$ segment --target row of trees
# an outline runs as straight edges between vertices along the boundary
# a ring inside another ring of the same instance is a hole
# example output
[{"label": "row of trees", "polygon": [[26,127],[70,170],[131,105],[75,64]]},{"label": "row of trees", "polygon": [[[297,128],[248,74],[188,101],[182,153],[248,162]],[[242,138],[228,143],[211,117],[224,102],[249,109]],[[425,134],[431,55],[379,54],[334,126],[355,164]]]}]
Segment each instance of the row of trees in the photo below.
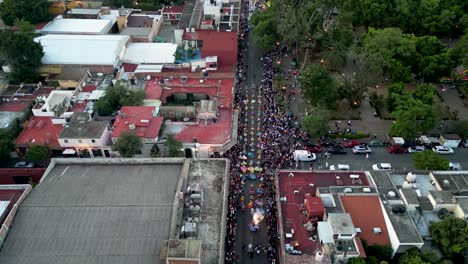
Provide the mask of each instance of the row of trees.
[{"label": "row of trees", "polygon": [[111,86],[112,87],[107,88],[105,95],[102,97],[95,103],[94,108],[101,116],[107,116],[111,115],[118,109],[122,106],[137,106],[142,105],[145,94],[143,90],[138,90],[136,91],[130,90],[121,85]]},{"label": "row of trees", "polygon": [[363,26],[377,28],[396,27],[400,28],[405,32],[415,34],[419,36],[430,35],[440,37],[447,37],[456,38],[463,34],[463,30],[468,29],[468,5],[467,1],[447,0],[442,1],[436,0],[343,0],[342,17],[357,26]]},{"label": "row of trees", "polygon": [[[143,146],[142,140],[138,136],[131,132],[124,132],[117,141],[112,147],[113,151],[118,151],[122,157],[129,158],[134,157],[134,155],[139,154]],[[183,146],[181,142],[177,141],[172,135],[168,135],[164,143],[167,149],[166,157],[183,157],[184,153],[182,150]],[[154,144],[150,152],[150,156],[155,158],[158,157],[162,157],[161,151],[158,144]]]},{"label": "row of trees", "polygon": [[50,21],[52,17],[48,9],[51,3],[50,1],[46,0],[36,0],[32,1],[28,0],[4,0],[0,5],[0,13],[1,17],[5,24],[9,26],[13,26],[17,20],[23,20],[28,22],[34,25],[41,22],[45,22]]}]

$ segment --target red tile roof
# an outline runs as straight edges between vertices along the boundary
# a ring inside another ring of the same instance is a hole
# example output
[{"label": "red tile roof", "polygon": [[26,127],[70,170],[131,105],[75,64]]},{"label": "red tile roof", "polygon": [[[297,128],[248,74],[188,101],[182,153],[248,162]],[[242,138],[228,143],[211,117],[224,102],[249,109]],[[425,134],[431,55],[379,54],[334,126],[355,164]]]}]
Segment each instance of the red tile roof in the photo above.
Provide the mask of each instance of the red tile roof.
[{"label": "red tile roof", "polygon": [[[348,195],[346,196],[341,196],[341,200],[345,211],[350,214],[355,227],[361,229],[361,233],[359,233],[359,237],[364,240],[370,245],[377,244],[382,246],[386,245],[390,245],[390,240],[388,230],[385,221],[381,205],[381,202],[378,196],[368,196]],[[373,229],[378,227],[382,232],[379,234],[375,234]]]},{"label": "red tile roof", "polygon": [[321,198],[315,197],[310,197],[310,196],[306,198],[305,208],[306,207],[308,213],[308,217],[317,217],[321,219],[323,217],[325,210],[324,206],[322,202]]},{"label": "red tile roof", "polygon": [[202,58],[209,56],[218,56],[218,71],[233,71],[237,62],[237,32],[218,32],[214,30],[199,30],[195,32],[186,32],[182,35],[184,40],[198,40],[203,41],[201,50],[201,54]]},{"label": "red tile roof", "polygon": [[162,12],[163,14],[176,13],[182,13],[184,8],[184,6],[182,5],[177,5],[175,6],[164,6]]},{"label": "red tile roof", "polygon": [[138,64],[123,63],[122,66],[123,67],[125,72],[134,72],[138,66]]},{"label": "red tile roof", "polygon": [[145,99],[160,99],[163,92],[163,88],[159,83],[159,78],[153,78],[147,82],[145,88]]},{"label": "red tile roof", "polygon": [[53,124],[51,117],[39,117],[35,116],[30,119],[28,124],[19,135],[16,140],[16,145],[19,146],[42,145],[49,147],[49,149],[54,150],[60,150],[61,148],[58,142],[58,136],[63,129],[63,124]]},{"label": "red tile roof", "polygon": [[130,131],[129,125],[134,124],[136,129],[132,130],[138,137],[153,139],[157,137],[163,121],[163,117],[154,117],[153,114],[155,107],[147,106],[125,106],[120,110],[120,114],[114,123],[114,130],[112,136],[114,138],[118,138],[123,132]]}]

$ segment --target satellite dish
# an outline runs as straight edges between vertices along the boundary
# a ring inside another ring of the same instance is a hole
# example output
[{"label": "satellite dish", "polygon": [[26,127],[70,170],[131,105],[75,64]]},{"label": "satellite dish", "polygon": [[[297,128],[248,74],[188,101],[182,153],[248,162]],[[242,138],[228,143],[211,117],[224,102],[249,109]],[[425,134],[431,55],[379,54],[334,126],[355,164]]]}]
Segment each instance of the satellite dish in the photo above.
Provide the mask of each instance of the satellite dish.
[{"label": "satellite dish", "polygon": [[416,175],[411,172],[409,172],[406,177],[406,180],[411,183],[415,181],[416,177]]},{"label": "satellite dish", "polygon": [[387,196],[392,198],[396,197],[396,193],[393,191],[389,191],[387,194]]}]

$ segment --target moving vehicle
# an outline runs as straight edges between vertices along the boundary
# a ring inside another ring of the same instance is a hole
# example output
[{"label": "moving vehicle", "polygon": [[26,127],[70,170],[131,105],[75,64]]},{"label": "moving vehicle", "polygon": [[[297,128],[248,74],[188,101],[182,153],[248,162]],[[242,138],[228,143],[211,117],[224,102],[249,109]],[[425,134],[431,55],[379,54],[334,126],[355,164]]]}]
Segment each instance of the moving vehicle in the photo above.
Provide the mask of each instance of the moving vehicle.
[{"label": "moving vehicle", "polygon": [[462,169],[462,167],[460,163],[452,162],[451,163],[450,161],[448,170],[455,171],[461,171]]},{"label": "moving vehicle", "polygon": [[33,168],[35,164],[32,162],[24,161],[20,161],[18,162],[13,166],[16,168]]},{"label": "moving vehicle", "polygon": [[369,148],[370,147],[383,147],[386,145],[383,142],[376,139],[373,140],[368,143]]},{"label": "moving vehicle", "polygon": [[453,149],[452,148],[440,145],[439,146],[435,146],[432,148],[433,152],[443,155],[450,155],[454,153]]},{"label": "moving vehicle", "polygon": [[295,161],[312,161],[316,160],[316,155],[307,150],[295,150],[293,154],[293,157]]},{"label": "moving vehicle", "polygon": [[408,152],[409,151],[405,148],[397,145],[393,145],[386,148],[386,149],[388,153],[393,154],[403,154]]},{"label": "moving vehicle", "polygon": [[361,145],[359,146],[354,146],[352,150],[354,154],[367,154],[372,152],[372,151],[369,147]]},{"label": "moving vehicle", "polygon": [[423,152],[425,149],[425,147],[423,146],[413,146],[409,148],[408,147],[408,152],[411,153]]},{"label": "moving vehicle", "polygon": [[310,151],[312,153],[318,153],[322,152],[322,149],[320,145],[312,144],[309,143],[304,145],[304,149]]},{"label": "moving vehicle", "polygon": [[332,165],[328,168],[332,171],[338,171],[336,170],[342,171],[346,171],[350,170],[350,166],[346,164],[338,164],[336,165]]},{"label": "moving vehicle", "polygon": [[334,154],[345,154],[347,153],[346,148],[345,150],[342,146],[338,145],[334,145],[336,146],[332,146],[328,147],[328,152]]},{"label": "moving vehicle", "polygon": [[346,142],[345,140],[343,144],[345,148],[352,148],[352,147],[361,145],[361,142],[360,142],[356,140],[347,140]]},{"label": "moving vehicle", "polygon": [[389,163],[377,163],[379,164],[374,164],[373,163],[372,168],[374,171],[378,171],[391,170],[391,164]]}]

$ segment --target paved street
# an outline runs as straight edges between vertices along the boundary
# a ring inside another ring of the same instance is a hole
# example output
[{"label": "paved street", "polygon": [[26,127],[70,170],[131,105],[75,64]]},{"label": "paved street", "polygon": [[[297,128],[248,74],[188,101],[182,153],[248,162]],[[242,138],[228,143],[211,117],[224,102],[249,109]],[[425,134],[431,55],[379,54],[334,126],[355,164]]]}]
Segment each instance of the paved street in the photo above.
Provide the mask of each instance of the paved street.
[{"label": "paved street", "polygon": [[[349,165],[351,170],[372,170],[371,165],[377,163],[391,163],[393,170],[414,170],[413,161],[411,155],[413,154],[397,154],[393,155],[388,153],[385,148],[380,147],[380,148],[374,147],[376,148],[372,148],[372,152],[367,160],[365,155],[357,155],[352,153],[351,149],[347,149],[348,153],[343,155],[336,154],[331,156],[329,160],[321,159],[317,155],[317,161],[313,162],[302,162],[300,165],[302,169],[310,169],[310,164],[312,164],[314,170],[320,169],[321,170],[328,170],[325,166],[328,161],[328,165],[345,164]],[[468,148],[456,148],[454,155],[443,156],[450,161],[460,163],[465,170],[468,169]],[[325,149],[323,153],[327,150]]]},{"label": "paved street", "polygon": [[[244,166],[250,167],[261,166],[261,152],[258,146],[258,138],[262,128],[260,120],[262,112],[260,108],[261,97],[259,93],[259,86],[261,82],[262,74],[262,63],[260,59],[262,56],[262,51],[253,45],[252,36],[252,32],[249,32],[247,41],[250,42],[245,59],[247,67],[247,79],[242,87],[242,92],[246,106],[244,110],[244,121],[241,125],[247,128],[245,131],[250,131],[243,134],[243,139],[240,141],[243,146],[243,153],[248,156]],[[251,186],[256,190],[260,182],[258,178],[254,180],[246,179],[243,195],[245,199],[245,213],[239,210],[237,218],[238,224],[236,246],[239,258],[239,263],[267,263],[266,255],[262,253],[261,255],[254,254],[254,258],[250,258],[246,248],[250,244],[263,247],[267,247],[267,234],[266,225],[264,221],[260,223],[260,228],[258,232],[250,232],[249,225],[252,221],[253,215],[247,206],[253,196],[254,208],[259,208],[265,210],[264,206],[258,206],[254,200],[256,199],[256,194],[249,193]]]}]

